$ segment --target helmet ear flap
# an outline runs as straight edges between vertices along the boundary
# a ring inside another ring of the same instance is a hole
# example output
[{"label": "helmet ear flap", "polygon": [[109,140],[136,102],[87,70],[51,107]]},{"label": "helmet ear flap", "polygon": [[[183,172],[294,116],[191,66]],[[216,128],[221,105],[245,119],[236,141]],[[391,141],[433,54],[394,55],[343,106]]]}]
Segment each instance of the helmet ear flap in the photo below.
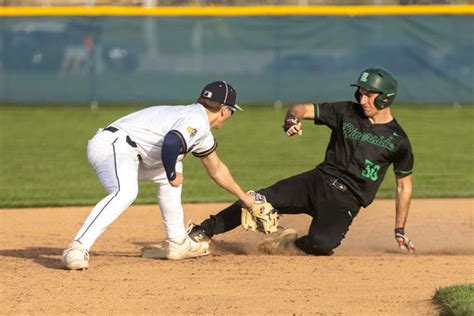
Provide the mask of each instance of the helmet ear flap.
[{"label": "helmet ear flap", "polygon": [[396,93],[382,93],[382,94],[378,96],[375,100],[375,105],[376,105],[378,109],[383,109],[390,106],[393,103]]},{"label": "helmet ear flap", "polygon": [[[375,98],[375,106],[379,109],[383,109],[390,106],[394,99],[395,95],[396,94],[389,94],[383,93],[381,94]],[[359,88],[355,91],[354,96],[357,102],[360,103],[360,95]]]},{"label": "helmet ear flap", "polygon": [[378,109],[384,109],[386,106],[386,102],[387,104],[388,99],[385,94],[380,94],[375,100],[375,104]]}]

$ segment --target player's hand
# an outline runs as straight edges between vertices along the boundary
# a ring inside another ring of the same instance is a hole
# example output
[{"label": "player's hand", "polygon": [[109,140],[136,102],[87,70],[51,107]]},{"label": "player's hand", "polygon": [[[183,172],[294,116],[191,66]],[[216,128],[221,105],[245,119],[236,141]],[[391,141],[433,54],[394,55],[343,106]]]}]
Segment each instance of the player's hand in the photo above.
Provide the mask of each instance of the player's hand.
[{"label": "player's hand", "polygon": [[292,126],[298,125],[299,121],[300,122],[293,113],[287,113],[284,121],[283,122],[283,131],[288,134],[288,131],[294,127]]},{"label": "player's hand", "polygon": [[413,243],[410,239],[405,233],[403,228],[396,228],[394,232],[395,232],[395,238],[397,242],[400,249],[408,252],[413,253],[415,252],[415,248]]},{"label": "player's hand", "polygon": [[297,123],[297,124],[290,127],[286,132],[289,137],[293,136],[297,135],[297,134],[301,136],[303,132],[303,127],[301,123]]},{"label": "player's hand", "polygon": [[245,193],[246,194],[242,197],[240,199],[244,205],[247,209],[251,209],[253,206],[255,199],[255,195],[250,193],[249,194],[250,190],[249,192]]},{"label": "player's hand", "polygon": [[169,181],[170,185],[174,187],[178,187],[183,184],[184,178],[184,177],[182,173],[177,172],[176,174],[176,178],[173,180]]}]

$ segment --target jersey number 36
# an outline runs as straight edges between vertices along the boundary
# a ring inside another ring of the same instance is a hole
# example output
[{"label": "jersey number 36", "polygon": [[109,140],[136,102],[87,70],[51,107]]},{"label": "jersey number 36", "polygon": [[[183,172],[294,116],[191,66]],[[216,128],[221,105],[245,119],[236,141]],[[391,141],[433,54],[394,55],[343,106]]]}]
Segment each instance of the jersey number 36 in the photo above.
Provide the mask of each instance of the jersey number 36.
[{"label": "jersey number 36", "polygon": [[361,171],[363,172],[360,174],[364,177],[371,179],[372,181],[376,181],[378,178],[378,172],[380,169],[380,165],[375,164],[369,160],[366,159],[365,162],[365,169]]}]

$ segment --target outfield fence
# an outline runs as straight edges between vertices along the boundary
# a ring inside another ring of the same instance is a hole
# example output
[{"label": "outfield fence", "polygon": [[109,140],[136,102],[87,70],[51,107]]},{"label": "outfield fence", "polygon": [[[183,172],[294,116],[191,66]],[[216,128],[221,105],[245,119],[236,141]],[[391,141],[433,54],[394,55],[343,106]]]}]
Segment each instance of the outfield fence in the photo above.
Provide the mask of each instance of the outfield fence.
[{"label": "outfield fence", "polygon": [[353,89],[349,87],[361,70],[369,66],[383,67],[394,73],[400,84],[398,100],[404,102],[466,104],[474,104],[474,5],[428,6],[333,6],[197,7],[55,7],[0,7],[0,102],[160,102],[193,101],[205,82],[225,79],[236,87],[240,102],[266,103],[277,101],[290,102],[345,99],[352,98]]}]

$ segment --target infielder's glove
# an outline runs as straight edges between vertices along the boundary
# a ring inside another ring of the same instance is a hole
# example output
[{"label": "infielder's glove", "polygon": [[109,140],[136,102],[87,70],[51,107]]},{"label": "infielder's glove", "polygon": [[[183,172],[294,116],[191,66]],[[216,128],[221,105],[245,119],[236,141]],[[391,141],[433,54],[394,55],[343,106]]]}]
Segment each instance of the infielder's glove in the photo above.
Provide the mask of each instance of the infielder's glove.
[{"label": "infielder's glove", "polygon": [[278,229],[278,214],[276,209],[267,201],[265,196],[257,192],[251,191],[247,192],[255,195],[255,200],[253,205],[250,210],[244,207],[242,207],[241,219],[242,227],[247,230],[256,231],[262,232],[266,234],[276,232]]},{"label": "infielder's glove", "polygon": [[395,228],[394,233],[395,231],[395,238],[397,242],[400,249],[411,252],[415,252],[415,248],[412,242],[409,237],[405,234],[404,229],[405,228]]}]

